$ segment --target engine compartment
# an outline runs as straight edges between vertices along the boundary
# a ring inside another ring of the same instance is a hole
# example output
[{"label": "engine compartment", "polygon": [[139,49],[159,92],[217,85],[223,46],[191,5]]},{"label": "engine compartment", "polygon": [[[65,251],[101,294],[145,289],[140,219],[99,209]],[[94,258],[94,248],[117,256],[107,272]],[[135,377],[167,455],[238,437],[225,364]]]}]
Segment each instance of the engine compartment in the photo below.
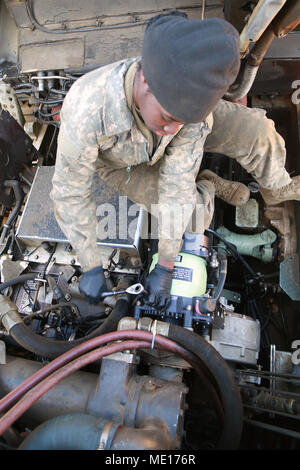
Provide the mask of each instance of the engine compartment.
[{"label": "engine compartment", "polygon": [[[49,195],[54,167],[61,105],[68,90],[86,67],[65,67],[32,71],[6,66],[2,69],[0,123],[0,275],[0,412],[5,413],[0,420],[0,448],[4,450],[44,448],[45,443],[52,449],[158,450],[265,449],[299,449],[300,383],[300,327],[298,312],[300,298],[298,237],[300,218],[299,202],[289,201],[276,206],[266,206],[254,179],[233,160],[224,155],[205,153],[201,165],[230,180],[244,182],[252,195],[247,205],[235,208],[216,198],[214,220],[203,237],[187,232],[175,264],[170,302],[164,311],[157,311],[146,303],[142,290],[125,291],[138,283],[143,289],[144,279],[157,260],[157,241],[150,236],[153,221],[143,209],[122,197],[102,182],[95,179],[99,240],[104,252],[108,292],[97,306],[91,305],[81,296],[78,285],[82,271],[73,249],[57,224]],[[264,76],[271,64],[266,60],[244,105],[265,109],[286,141],[288,171],[299,175],[300,125],[299,104],[293,104],[289,85],[280,91],[266,90]],[[151,13],[146,11],[134,20],[141,23]],[[23,48],[23,64],[33,58]],[[196,16],[201,7],[185,5]],[[275,71],[281,62],[271,59]],[[22,33],[24,42],[27,33],[26,24]],[[281,73],[290,67],[282,64]]]}]

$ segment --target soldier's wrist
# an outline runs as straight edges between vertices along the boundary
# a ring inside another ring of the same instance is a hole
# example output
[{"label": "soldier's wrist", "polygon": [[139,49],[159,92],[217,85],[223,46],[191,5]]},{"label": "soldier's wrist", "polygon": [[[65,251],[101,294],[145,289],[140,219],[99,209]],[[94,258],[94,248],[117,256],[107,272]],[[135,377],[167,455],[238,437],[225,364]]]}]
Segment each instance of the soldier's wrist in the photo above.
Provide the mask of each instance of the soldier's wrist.
[{"label": "soldier's wrist", "polygon": [[174,267],[174,260],[163,260],[159,258],[158,260],[158,264],[164,267],[169,269],[173,269]]}]

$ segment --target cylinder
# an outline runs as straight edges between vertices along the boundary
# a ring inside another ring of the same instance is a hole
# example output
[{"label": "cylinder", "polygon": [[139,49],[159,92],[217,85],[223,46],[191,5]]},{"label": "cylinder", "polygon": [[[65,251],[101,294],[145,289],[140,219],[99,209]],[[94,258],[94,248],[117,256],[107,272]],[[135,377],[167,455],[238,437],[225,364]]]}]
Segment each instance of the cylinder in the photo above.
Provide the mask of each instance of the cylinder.
[{"label": "cylinder", "polygon": [[[180,252],[175,260],[172,284],[170,293],[174,296],[185,297],[190,298],[203,296],[206,291],[207,280],[206,261],[202,257],[188,253]],[[153,256],[150,272],[154,268],[158,260],[158,255],[156,252]]]}]

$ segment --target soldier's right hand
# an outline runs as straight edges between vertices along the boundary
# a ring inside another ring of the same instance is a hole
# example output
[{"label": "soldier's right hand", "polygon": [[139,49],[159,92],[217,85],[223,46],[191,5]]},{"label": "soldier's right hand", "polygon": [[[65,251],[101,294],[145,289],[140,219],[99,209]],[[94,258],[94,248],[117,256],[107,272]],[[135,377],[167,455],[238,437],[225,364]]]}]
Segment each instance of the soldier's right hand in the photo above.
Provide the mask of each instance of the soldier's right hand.
[{"label": "soldier's right hand", "polygon": [[103,292],[107,291],[106,279],[104,275],[104,271],[102,266],[98,266],[86,272],[81,276],[79,283],[79,290],[91,304],[97,304],[101,300],[101,296]]}]

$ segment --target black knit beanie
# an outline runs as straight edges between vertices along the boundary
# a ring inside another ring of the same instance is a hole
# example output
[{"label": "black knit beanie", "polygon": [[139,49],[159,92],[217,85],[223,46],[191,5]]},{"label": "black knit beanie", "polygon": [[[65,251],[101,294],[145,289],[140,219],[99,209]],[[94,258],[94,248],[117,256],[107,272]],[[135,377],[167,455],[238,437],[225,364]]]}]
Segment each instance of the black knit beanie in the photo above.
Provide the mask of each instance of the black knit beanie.
[{"label": "black knit beanie", "polygon": [[240,67],[239,40],[239,35],[236,29],[227,21],[217,18],[210,18],[202,20],[189,20],[185,14],[177,12],[165,15],[159,15],[150,20],[144,35],[142,58],[142,70],[151,91],[162,107],[173,116],[184,123],[200,122],[208,116],[236,78]]}]

